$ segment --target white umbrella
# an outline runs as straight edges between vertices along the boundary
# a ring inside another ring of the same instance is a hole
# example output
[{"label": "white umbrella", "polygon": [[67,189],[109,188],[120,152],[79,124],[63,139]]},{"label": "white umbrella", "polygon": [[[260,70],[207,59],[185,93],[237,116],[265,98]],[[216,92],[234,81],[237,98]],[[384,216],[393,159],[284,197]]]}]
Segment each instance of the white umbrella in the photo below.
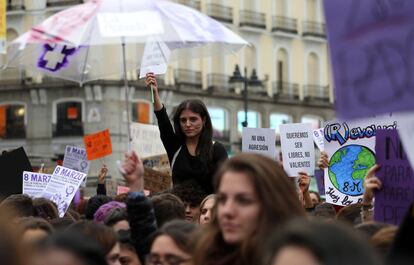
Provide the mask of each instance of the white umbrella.
[{"label": "white umbrella", "polygon": [[145,71],[157,71],[161,73],[165,72],[168,61],[182,58],[187,59],[225,53],[234,53],[249,43],[215,20],[189,7],[164,0],[90,0],[89,2],[73,7],[55,14],[25,33],[10,44],[8,48],[8,62],[6,66],[23,68],[55,77],[82,83],[110,76],[122,74],[128,89],[126,74],[129,71],[135,71],[142,65]]}]

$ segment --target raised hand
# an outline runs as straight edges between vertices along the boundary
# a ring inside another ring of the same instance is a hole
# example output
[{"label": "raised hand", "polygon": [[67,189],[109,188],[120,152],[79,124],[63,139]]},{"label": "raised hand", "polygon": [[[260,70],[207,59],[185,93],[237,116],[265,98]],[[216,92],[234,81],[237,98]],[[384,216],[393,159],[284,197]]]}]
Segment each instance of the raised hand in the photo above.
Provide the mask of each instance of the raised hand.
[{"label": "raised hand", "polygon": [[101,184],[105,184],[105,179],[108,172],[108,169],[106,165],[104,164],[103,164],[98,175],[98,183]]},{"label": "raised hand", "polygon": [[364,180],[364,185],[365,191],[364,191],[362,204],[367,206],[371,205],[374,197],[374,191],[382,188],[382,184],[380,180],[375,176],[375,174],[380,167],[380,166],[376,164],[368,170],[367,174]]},{"label": "raised hand", "polygon": [[143,191],[144,187],[144,167],[142,161],[134,151],[130,151],[125,154],[125,158],[121,165],[122,173],[123,176],[131,192],[138,191]]},{"label": "raised hand", "polygon": [[322,151],[321,154],[321,155],[317,163],[318,167],[322,170],[329,167],[329,165],[328,156],[326,152]]}]

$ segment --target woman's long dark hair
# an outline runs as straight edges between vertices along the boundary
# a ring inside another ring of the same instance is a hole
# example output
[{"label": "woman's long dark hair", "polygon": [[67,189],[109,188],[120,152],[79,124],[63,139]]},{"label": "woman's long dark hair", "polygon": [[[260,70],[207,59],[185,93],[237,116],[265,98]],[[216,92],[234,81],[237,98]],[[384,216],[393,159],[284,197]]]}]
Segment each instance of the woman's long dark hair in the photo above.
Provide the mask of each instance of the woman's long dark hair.
[{"label": "woman's long dark hair", "polygon": [[189,110],[200,115],[204,122],[204,125],[199,137],[198,143],[196,149],[196,155],[200,157],[201,161],[207,161],[207,163],[212,162],[213,146],[212,139],[213,133],[213,129],[210,116],[208,111],[205,105],[201,100],[195,99],[190,99],[182,102],[177,108],[174,115],[173,120],[174,124],[174,128],[176,135],[180,137],[181,141],[184,142],[185,140],[185,136],[181,129],[180,120],[180,116],[183,110]]}]

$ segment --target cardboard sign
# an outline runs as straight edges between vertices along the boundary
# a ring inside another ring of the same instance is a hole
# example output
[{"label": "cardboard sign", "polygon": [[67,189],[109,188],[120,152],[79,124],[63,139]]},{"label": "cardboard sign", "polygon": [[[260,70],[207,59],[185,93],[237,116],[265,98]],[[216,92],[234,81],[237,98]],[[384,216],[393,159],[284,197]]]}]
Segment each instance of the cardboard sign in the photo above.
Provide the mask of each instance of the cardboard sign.
[{"label": "cardboard sign", "polygon": [[145,44],[144,52],[140,68],[139,78],[145,77],[147,73],[152,72],[155,74],[164,74],[167,72],[168,64],[171,52],[167,45],[162,41],[157,41],[154,37]]},{"label": "cardboard sign", "polygon": [[86,150],[88,160],[93,160],[112,154],[112,145],[109,131],[108,129],[94,134],[84,136],[84,142]]},{"label": "cardboard sign", "polygon": [[131,123],[131,139],[132,137],[131,145],[133,150],[142,158],[150,157],[155,156],[166,154],[166,151],[162,143],[158,126],[148,124],[136,123]]},{"label": "cardboard sign", "polygon": [[86,174],[67,168],[61,166],[57,166],[54,171],[52,177],[43,192],[41,197],[48,199],[52,201],[57,205],[59,213],[59,217],[63,217],[67,210],[72,200],[79,188],[82,182],[86,176]]},{"label": "cardboard sign", "polygon": [[4,153],[0,157],[0,167],[2,171],[1,177],[0,194],[1,197],[6,197],[13,194],[21,194],[22,192],[23,181],[22,180],[22,175],[24,171],[33,171],[32,167],[24,149],[21,146],[20,148]]},{"label": "cardboard sign", "polygon": [[313,130],[313,138],[315,143],[320,151],[324,151],[324,129],[322,128],[320,128],[316,130]]},{"label": "cardboard sign", "polygon": [[24,171],[22,176],[23,178],[23,193],[35,198],[40,197],[50,180],[52,175],[48,174],[33,172]]},{"label": "cardboard sign", "polygon": [[276,133],[274,129],[260,128],[243,128],[242,135],[242,152],[246,152],[255,153],[261,154],[275,160],[276,158],[276,145],[275,147],[276,139]]},{"label": "cardboard sign", "polygon": [[313,175],[315,168],[315,151],[312,136],[313,131],[311,124],[301,123],[297,123],[295,124],[284,124],[280,125],[280,135],[283,163],[284,169],[290,177],[295,177],[299,176],[299,172],[306,172],[309,176]]},{"label": "cardboard sign", "polygon": [[325,143],[324,142],[325,150],[328,156],[329,166],[325,171],[325,186],[326,202],[338,205],[345,206],[356,203],[361,202],[364,190],[363,183],[367,171],[376,164],[375,149],[375,137],[377,129],[395,129],[397,125],[395,121],[390,117],[382,117],[382,118],[343,122],[336,120],[326,122],[324,131]]},{"label": "cardboard sign", "polygon": [[399,225],[402,221],[410,205],[414,199],[414,172],[408,160],[401,141],[396,130],[378,130],[376,136],[376,153],[377,163],[382,166],[376,174],[382,183],[382,189],[377,191],[375,195],[374,219],[375,221]]},{"label": "cardboard sign", "polygon": [[413,39],[414,21],[414,1],[368,0],[359,1],[329,0],[324,2],[326,23],[327,27],[335,87],[335,96],[338,116],[348,119],[366,117],[379,113],[393,112],[413,109],[414,94],[411,78],[414,74],[414,67],[411,55]]}]

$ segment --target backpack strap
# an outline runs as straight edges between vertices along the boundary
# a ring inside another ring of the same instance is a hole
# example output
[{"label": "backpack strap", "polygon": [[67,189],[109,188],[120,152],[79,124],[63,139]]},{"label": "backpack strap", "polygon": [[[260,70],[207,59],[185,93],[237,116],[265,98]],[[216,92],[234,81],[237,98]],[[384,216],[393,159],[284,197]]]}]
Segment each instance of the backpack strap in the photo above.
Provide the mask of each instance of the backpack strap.
[{"label": "backpack strap", "polygon": [[176,152],[173,157],[171,164],[171,172],[173,169],[174,165],[179,153],[180,153],[182,146],[180,146],[180,147]]}]

